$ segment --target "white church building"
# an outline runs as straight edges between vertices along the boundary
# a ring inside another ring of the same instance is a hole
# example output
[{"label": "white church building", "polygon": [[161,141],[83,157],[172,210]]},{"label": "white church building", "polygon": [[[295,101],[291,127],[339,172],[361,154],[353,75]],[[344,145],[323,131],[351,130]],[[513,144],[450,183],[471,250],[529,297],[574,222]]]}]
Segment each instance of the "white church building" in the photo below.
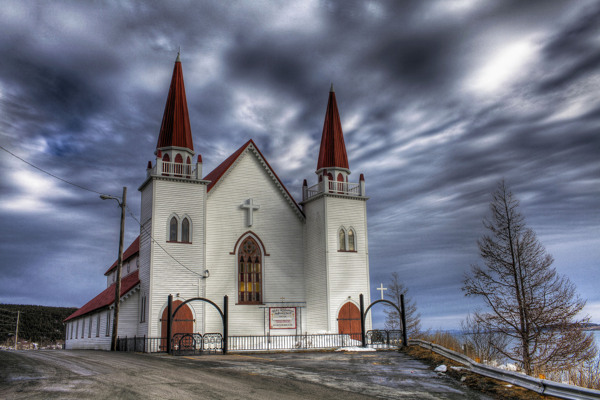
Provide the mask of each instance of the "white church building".
[{"label": "white church building", "polygon": [[[356,183],[349,182],[350,170],[333,85],[329,94],[315,176],[311,186],[304,180],[300,203],[294,199],[253,140],[247,141],[212,171],[203,176],[201,156],[194,152],[181,63],[177,56],[155,152],[155,163],[148,162],[145,179],[138,188],[141,193],[140,236],[124,251],[118,333],[119,337],[166,337],[168,294],[173,295],[174,306],[194,297],[208,298],[221,307],[226,294],[229,299],[229,335],[280,335],[322,333],[360,333],[359,294],[365,295],[365,306],[370,303],[369,262],[365,183],[363,174]],[[106,270],[107,288],[66,319],[66,348],[110,349],[117,263]],[[193,301],[184,305],[174,318],[173,333],[224,333],[221,317],[215,308],[203,301]],[[371,329],[370,313],[366,320],[366,330]]]}]

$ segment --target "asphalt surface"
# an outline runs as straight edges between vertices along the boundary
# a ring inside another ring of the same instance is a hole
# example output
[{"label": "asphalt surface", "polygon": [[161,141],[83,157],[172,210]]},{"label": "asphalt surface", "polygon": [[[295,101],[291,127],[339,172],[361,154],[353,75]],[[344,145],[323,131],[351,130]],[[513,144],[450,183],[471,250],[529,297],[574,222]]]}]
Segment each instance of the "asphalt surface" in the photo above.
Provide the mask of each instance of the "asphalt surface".
[{"label": "asphalt surface", "polygon": [[424,364],[402,353],[393,352],[345,353],[337,352],[307,353],[251,354],[187,356],[176,356],[94,351],[79,351],[44,350],[38,351],[0,351],[0,399],[266,399],[370,399],[374,398],[397,399],[488,399],[483,395],[442,374],[435,373]]}]

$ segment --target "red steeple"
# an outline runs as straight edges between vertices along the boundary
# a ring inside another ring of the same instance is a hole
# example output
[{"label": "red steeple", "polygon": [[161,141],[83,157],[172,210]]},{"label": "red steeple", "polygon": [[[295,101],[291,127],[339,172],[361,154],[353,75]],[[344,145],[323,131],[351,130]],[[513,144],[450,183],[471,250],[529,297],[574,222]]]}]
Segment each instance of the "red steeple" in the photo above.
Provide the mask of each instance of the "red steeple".
[{"label": "red steeple", "polygon": [[331,86],[323,130],[317,168],[317,171],[323,168],[328,168],[335,167],[349,169],[348,160],[343,135],[333,84]]},{"label": "red steeple", "polygon": [[175,64],[171,83],[165,108],[158,140],[157,144],[157,148],[172,147],[180,147],[189,149],[193,152],[193,145],[187,105],[181,62],[178,54]]}]

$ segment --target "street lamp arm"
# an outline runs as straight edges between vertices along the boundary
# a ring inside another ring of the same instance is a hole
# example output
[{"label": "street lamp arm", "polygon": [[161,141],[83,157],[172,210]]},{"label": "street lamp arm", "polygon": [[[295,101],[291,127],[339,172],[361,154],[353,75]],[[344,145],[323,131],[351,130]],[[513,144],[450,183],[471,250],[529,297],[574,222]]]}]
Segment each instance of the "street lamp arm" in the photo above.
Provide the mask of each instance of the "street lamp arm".
[{"label": "street lamp arm", "polygon": [[102,194],[102,195],[98,196],[103,200],[111,200],[109,199],[115,200],[120,204],[118,205],[122,207],[122,203],[121,198],[114,196]]}]

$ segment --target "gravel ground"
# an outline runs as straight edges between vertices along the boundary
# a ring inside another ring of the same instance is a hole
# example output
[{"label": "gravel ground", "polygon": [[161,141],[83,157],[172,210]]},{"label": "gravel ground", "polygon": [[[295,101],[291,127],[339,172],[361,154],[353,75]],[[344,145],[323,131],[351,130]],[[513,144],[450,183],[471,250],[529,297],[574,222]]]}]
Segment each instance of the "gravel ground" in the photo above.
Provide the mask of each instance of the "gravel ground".
[{"label": "gravel ground", "polygon": [[0,399],[188,399],[192,398],[209,399],[367,399],[372,398],[405,399],[487,399],[489,398],[446,376],[435,373],[425,364],[405,354],[396,352],[356,353],[310,353],[242,354],[181,357],[132,353],[115,353],[99,351],[0,351]]}]

